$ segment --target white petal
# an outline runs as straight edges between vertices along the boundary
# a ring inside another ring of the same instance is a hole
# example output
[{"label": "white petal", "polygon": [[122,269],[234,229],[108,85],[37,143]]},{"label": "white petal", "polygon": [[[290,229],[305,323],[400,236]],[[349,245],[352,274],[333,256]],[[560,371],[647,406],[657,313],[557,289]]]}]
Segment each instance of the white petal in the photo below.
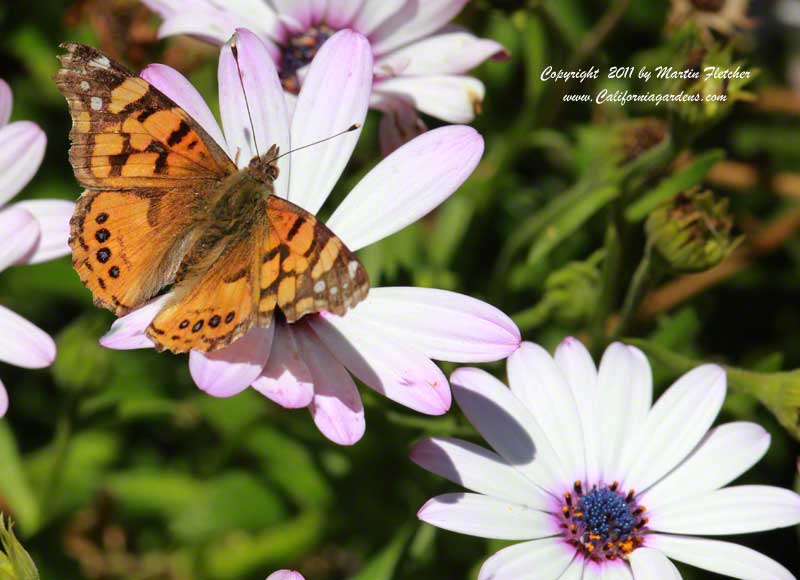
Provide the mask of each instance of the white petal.
[{"label": "white petal", "polygon": [[[330,137],[356,124],[363,125],[368,108],[372,82],[372,55],[368,40],[359,34],[348,30],[342,30],[325,42],[313,60],[298,97],[291,128],[291,144],[296,148]],[[360,128],[347,134],[292,154],[292,170],[290,175],[289,200],[314,214],[319,210],[338,180],[354,149],[361,132]]]},{"label": "white petal", "polygon": [[222,132],[217,121],[203,97],[185,76],[171,67],[161,64],[152,64],[141,71],[140,76],[150,83],[171,99],[188,113],[217,143],[221,148],[226,149],[226,143]]},{"label": "white petal", "polygon": [[471,123],[484,102],[485,88],[482,82],[470,76],[444,75],[415,76],[400,76],[381,81],[374,87],[378,94],[401,99],[411,104],[420,111],[449,123]]},{"label": "white petal", "polygon": [[298,330],[295,334],[301,347],[304,361],[312,376],[314,383],[314,398],[309,408],[316,425],[324,435],[334,442],[343,445],[352,445],[360,440],[365,430],[365,421],[362,401],[355,384],[345,369],[318,340],[311,330],[306,327]]},{"label": "white petal", "polygon": [[749,469],[765,455],[770,443],[770,436],[767,431],[755,423],[737,422],[723,425],[711,430],[691,455],[672,472],[640,497],[640,502],[652,510],[679,499],[718,489],[734,480]]},{"label": "white petal", "polygon": [[171,294],[165,294],[150,301],[144,305],[117,319],[112,325],[110,329],[99,341],[101,345],[109,349],[124,350],[147,348],[153,348],[154,344],[145,334],[146,329],[171,296]]},{"label": "white petal", "polygon": [[0,78],[0,128],[4,127],[8,122],[10,118],[13,106],[13,97],[12,92],[7,82]]},{"label": "white petal", "polygon": [[75,202],[63,200],[30,200],[17,203],[12,207],[22,208],[34,216],[39,226],[39,233],[38,242],[30,255],[26,257],[26,263],[39,263],[70,254],[68,242],[70,231],[70,220],[75,208]]},{"label": "white petal", "polygon": [[285,570],[279,570],[271,574],[266,580],[304,580],[304,578],[299,572],[291,570],[283,569]]},{"label": "white petal", "polygon": [[586,472],[585,467],[584,437],[576,401],[563,375],[549,354],[541,347],[529,342],[524,342],[517,351],[510,356],[507,365],[507,369],[511,391],[523,402],[547,435],[571,480],[584,480]]},{"label": "white petal", "polygon": [[691,452],[706,433],[715,419],[724,400],[726,391],[726,374],[721,367],[714,365],[703,365],[687,373],[665,392],[653,407],[645,422],[637,439],[642,442],[634,453],[632,464],[625,477],[625,487],[630,489],[645,490],[669,472]]},{"label": "white petal", "polygon": [[627,562],[617,560],[618,561],[606,561],[597,563],[589,561],[585,563],[583,576],[583,580],[634,580]]},{"label": "white petal", "polygon": [[8,409],[8,405],[9,401],[7,392],[4,384],[0,380],[0,418],[3,418],[6,414]]},{"label": "white petal", "polygon": [[472,491],[506,501],[542,510],[547,510],[553,508],[553,498],[524,477],[504,459],[495,453],[482,447],[466,441],[443,437],[424,439],[413,447],[410,456],[411,460],[422,467]]},{"label": "white petal", "polygon": [[274,324],[267,328],[254,328],[231,344],[213,352],[204,352],[192,350],[189,357],[189,367],[192,378],[200,389],[215,397],[229,397],[239,393],[249,386],[260,375],[269,355],[274,333]]},{"label": "white petal", "polygon": [[589,353],[583,344],[573,337],[567,337],[557,347],[554,357],[556,363],[564,375],[576,401],[584,436],[584,454],[586,465],[587,476],[590,481],[598,481],[601,469],[597,436],[600,419],[597,415],[597,370]]},{"label": "white petal", "polygon": [[462,31],[453,31],[429,37],[390,53],[376,62],[376,69],[385,67],[391,70],[400,68],[400,63],[406,63],[402,68],[402,75],[407,76],[456,75],[465,73],[491,57],[500,57],[507,54],[502,45],[492,40],[479,38],[470,33]]},{"label": "white petal", "polygon": [[314,394],[314,385],[311,373],[302,357],[291,325],[273,322],[275,329],[275,334],[269,357],[260,376],[253,382],[252,387],[285,408],[303,408],[308,406],[312,401]]},{"label": "white petal", "polygon": [[357,14],[353,22],[353,28],[365,35],[368,36],[376,29],[393,15],[397,13],[407,0],[364,0],[362,8]]},{"label": "white petal", "polygon": [[584,562],[583,558],[575,557],[564,572],[558,578],[558,580],[583,580]]},{"label": "white petal", "polygon": [[327,222],[328,227],[337,234],[350,249],[354,251],[394,233],[426,215],[451,195],[467,179],[479,162],[484,149],[483,137],[473,129],[465,126],[448,126],[427,132],[401,147],[382,161],[359,182]]},{"label": "white petal", "polygon": [[34,123],[27,121],[18,121],[0,128],[0,205],[4,204],[25,187],[38,170],[44,156],[46,145],[46,138],[44,132]]},{"label": "white petal", "polygon": [[360,324],[349,316],[339,317],[325,313],[321,316],[311,318],[309,322],[316,333],[333,355],[352,373],[367,385],[396,402],[423,413],[437,415],[445,413],[451,405],[451,395],[447,379],[436,365],[412,346],[396,342],[384,335]]},{"label": "white petal", "polygon": [[744,580],[795,580],[795,576],[775,561],[754,550],[736,544],[714,540],[659,534],[648,536],[647,545],[666,554],[670,558],[702,569]]},{"label": "white petal", "polygon": [[523,540],[536,539],[551,536],[558,532],[557,520],[550,514],[495,498],[473,493],[448,493],[431,499],[420,509],[417,515],[422,521],[440,528],[464,534],[487,538],[510,540]]},{"label": "white petal", "polygon": [[768,486],[749,485],[725,488],[681,499],[650,512],[649,528],[656,531],[681,534],[700,535],[724,535],[757,532],[800,524],[800,496],[791,490]]},{"label": "white petal", "polygon": [[40,228],[38,223],[31,213],[22,208],[12,206],[0,210],[0,272],[13,264],[26,262],[35,252],[40,240]]},{"label": "white petal", "polygon": [[480,369],[465,367],[455,371],[451,377],[454,394],[459,406],[470,421],[492,447],[510,464],[543,489],[557,496],[570,486],[572,481],[559,460],[550,442],[536,420],[507,387],[490,374]]},{"label": "white petal", "polygon": [[[283,151],[288,151],[291,146],[289,123],[289,116],[277,71],[263,42],[248,30],[240,29],[221,50],[218,74],[220,91],[220,103],[223,125],[230,155],[240,168],[245,168],[257,154],[265,155],[271,145],[276,144]],[[283,197],[287,195],[291,165],[287,155],[277,163],[284,174],[275,181],[276,193]]]},{"label": "white petal", "polygon": [[411,42],[429,35],[448,24],[461,10],[468,0],[412,0],[406,3],[401,10],[372,34],[373,42],[373,48],[376,55],[382,55]]},{"label": "white petal", "polygon": [[18,367],[35,369],[49,367],[56,357],[56,345],[50,336],[30,322],[7,308],[0,306],[0,360]]},{"label": "white petal", "polygon": [[[325,19],[327,24],[332,28],[336,30],[349,27],[364,4],[365,0],[330,0]],[[354,29],[366,35],[367,33],[354,27]],[[376,3],[366,0],[370,3]]]},{"label": "white petal", "polygon": [[486,303],[464,295],[437,289],[409,287],[372,288],[366,300],[348,313],[347,317],[373,328],[403,344],[411,345],[430,358],[453,362],[488,362],[505,358],[520,345],[520,333],[513,321],[502,312]]},{"label": "white petal", "polygon": [[599,422],[599,453],[603,479],[606,483],[618,480],[622,477],[623,453],[629,441],[636,437],[650,409],[652,397],[652,374],[646,358],[639,350],[619,343],[614,343],[607,348],[600,363],[598,373],[598,417],[603,418]]},{"label": "white petal", "polygon": [[575,557],[575,551],[569,547],[563,539],[559,537],[524,542],[502,549],[484,563],[479,573],[478,580],[555,580],[565,571]]},{"label": "white petal", "polygon": [[633,551],[628,558],[633,570],[633,575],[636,580],[681,580],[681,575],[675,566],[661,551],[646,547],[642,547]]}]

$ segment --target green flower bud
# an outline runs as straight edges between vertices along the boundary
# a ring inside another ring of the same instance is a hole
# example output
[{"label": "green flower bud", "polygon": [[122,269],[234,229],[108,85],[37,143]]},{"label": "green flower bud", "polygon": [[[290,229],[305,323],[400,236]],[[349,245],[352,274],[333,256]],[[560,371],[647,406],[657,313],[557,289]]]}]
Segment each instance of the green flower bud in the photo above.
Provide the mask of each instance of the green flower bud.
[{"label": "green flower bud", "polygon": [[39,574],[33,561],[27,552],[22,546],[14,535],[11,522],[0,515],[0,544],[2,544],[3,552],[0,552],[0,580],[39,580]]},{"label": "green flower bud", "polygon": [[654,149],[663,143],[669,138],[669,130],[667,124],[660,119],[652,117],[639,118],[623,122],[617,131],[617,138],[616,149],[621,153],[620,165],[626,165],[638,159],[646,153]]},{"label": "green flower bud", "polygon": [[698,272],[712,268],[724,260],[740,242],[741,238],[732,238],[733,218],[728,211],[728,199],[717,200],[710,190],[681,193],[655,210],[648,218],[646,225],[648,242],[660,258],[664,260],[672,271],[680,273]]}]

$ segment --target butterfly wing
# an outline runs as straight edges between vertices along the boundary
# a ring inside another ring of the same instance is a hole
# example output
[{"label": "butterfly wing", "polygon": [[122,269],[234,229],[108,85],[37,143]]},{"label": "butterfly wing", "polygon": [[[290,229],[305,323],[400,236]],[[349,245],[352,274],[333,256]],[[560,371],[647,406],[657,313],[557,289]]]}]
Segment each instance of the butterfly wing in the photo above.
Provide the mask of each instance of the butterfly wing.
[{"label": "butterfly wing", "polygon": [[283,199],[271,195],[258,201],[251,219],[245,218],[225,236],[211,228],[188,255],[179,273],[174,296],[156,317],[147,332],[159,348],[179,353],[194,349],[208,351],[224,347],[254,326],[268,327],[272,322],[276,307],[280,309],[288,322],[295,322],[305,315],[326,310],[341,315],[366,297],[369,287],[367,273],[354,254],[323,224],[303,209]]},{"label": "butterfly wing", "polygon": [[153,86],[91,47],[71,43],[63,45],[67,52],[61,56],[62,67],[56,75],[56,82],[68,101],[73,122],[70,158],[77,180],[88,189],[81,197],[72,220],[70,243],[73,253],[73,264],[84,284],[92,291],[96,303],[121,315],[140,305],[172,280],[184,254],[199,236],[208,219],[210,198],[225,178],[236,171],[236,167],[221,148],[186,112]]},{"label": "butterfly wing", "polygon": [[355,255],[321,222],[314,216],[291,202],[275,196],[269,196],[266,209],[268,228],[266,239],[267,243],[262,252],[260,278],[260,298],[259,309],[261,320],[271,315],[275,306],[279,307],[288,322],[295,322],[305,315],[326,310],[340,316],[365,298],[369,289],[368,274]]}]

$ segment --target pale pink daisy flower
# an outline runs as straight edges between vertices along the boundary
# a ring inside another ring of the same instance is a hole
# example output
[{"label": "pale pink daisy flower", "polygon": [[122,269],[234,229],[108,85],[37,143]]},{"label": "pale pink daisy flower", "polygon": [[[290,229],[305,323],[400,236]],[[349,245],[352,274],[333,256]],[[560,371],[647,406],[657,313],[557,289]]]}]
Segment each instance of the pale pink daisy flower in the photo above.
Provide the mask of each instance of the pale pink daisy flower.
[{"label": "pale pink daisy flower", "polygon": [[298,572],[293,570],[283,569],[284,570],[279,570],[271,574],[266,580],[305,580],[302,574]]},{"label": "pale pink daisy flower", "polygon": [[[459,362],[480,362],[503,359],[517,348],[521,337],[515,324],[496,308],[467,296],[434,288],[371,288],[368,298],[341,318],[323,311],[290,325],[276,320],[268,329],[256,328],[228,347],[209,354],[190,352],[190,374],[201,389],[217,397],[232,396],[251,386],[285,408],[308,407],[318,427],[331,441],[353,445],[364,434],[365,422],[361,399],[350,373],[383,395],[417,411],[438,416],[450,409],[451,395],[446,377],[431,359]],[[276,142],[283,152],[331,135],[366,117],[372,77],[372,52],[364,36],[348,30],[337,33],[321,48],[308,73],[290,120],[277,73],[267,56],[268,47],[255,35],[242,29],[223,49],[219,63],[220,97],[224,134],[200,96],[178,72],[161,65],[152,65],[141,74],[182,106],[245,167],[255,153],[243,89],[247,93],[258,144],[263,149]],[[451,195],[474,170],[483,152],[483,138],[468,126],[447,126],[417,137],[384,159],[357,184],[326,224],[353,252],[381,239],[420,219]],[[357,142],[357,131],[281,158],[280,176],[275,183],[276,193],[316,214],[341,174]],[[116,321],[101,343],[110,348],[124,349],[153,346],[143,332],[167,297],[162,297]]]},{"label": "pale pink daisy flower", "polygon": [[381,143],[385,154],[426,129],[417,111],[450,123],[470,123],[479,109],[485,93],[483,83],[466,73],[488,59],[506,59],[507,53],[500,44],[492,40],[479,38],[468,31],[447,26],[460,12],[469,0],[239,0],[226,2],[221,0],[144,0],[146,4],[165,19],[159,31],[161,37],[179,34],[189,34],[213,43],[224,44],[237,27],[249,28],[264,40],[268,53],[278,68],[282,83],[289,94],[290,107],[307,73],[307,68],[320,46],[338,30],[348,29],[361,33],[368,39],[374,59],[373,93],[369,104],[384,113],[381,125]]},{"label": "pale pink daisy flower", "polygon": [[554,358],[536,344],[525,343],[507,360],[510,389],[488,373],[475,368],[460,368],[450,377],[457,403],[494,451],[456,438],[426,438],[410,454],[415,463],[476,493],[448,493],[429,500],[419,511],[419,519],[441,528],[481,537],[525,541],[500,550],[482,565],[479,580],[680,579],[672,559],[716,573],[749,580],[790,580],[795,577],[779,563],[747,547],[704,537],[755,532],[796,525],[800,520],[800,496],[790,490],[762,485],[725,486],[752,467],[765,453],[771,440],[766,431],[754,423],[734,422],[711,428],[726,395],[726,373],[713,364],[699,366],[678,379],[652,406],[652,377],[648,360],[638,349],[615,342],[605,351],[598,369],[581,343],[569,337],[557,348]]},{"label": "pale pink daisy flower", "polygon": [[[7,83],[0,78],[0,237],[0,271],[13,265],[39,263],[68,254],[69,220],[75,205],[71,202],[58,200],[37,200],[18,202],[8,206],[8,202],[26,186],[38,170],[45,152],[46,138],[40,127],[28,120],[9,123],[13,101],[12,93]],[[24,368],[42,368],[50,366],[55,358],[56,348],[52,338],[30,322],[5,307],[0,306],[0,361]],[[4,416],[8,407],[8,396],[4,385],[0,381],[0,417]]]}]

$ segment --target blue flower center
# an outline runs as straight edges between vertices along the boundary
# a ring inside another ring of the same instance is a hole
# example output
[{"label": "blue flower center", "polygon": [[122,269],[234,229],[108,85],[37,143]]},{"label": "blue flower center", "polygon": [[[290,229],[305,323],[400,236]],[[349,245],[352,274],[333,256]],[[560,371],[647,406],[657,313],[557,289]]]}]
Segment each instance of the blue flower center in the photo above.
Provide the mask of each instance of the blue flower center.
[{"label": "blue flower center", "polygon": [[575,482],[572,490],[566,492],[561,510],[561,527],[568,542],[588,559],[596,561],[612,560],[623,557],[642,545],[648,520],[644,515],[646,508],[638,505],[633,489],[626,494],[619,490],[619,484],[615,482],[609,486],[593,486],[589,491],[585,491],[581,482]]},{"label": "blue flower center", "polygon": [[336,32],[325,24],[320,24],[307,30],[300,34],[289,38],[286,44],[283,48],[280,76],[282,84],[285,90],[295,94],[299,93],[300,85],[297,72],[311,62],[321,46]]}]

